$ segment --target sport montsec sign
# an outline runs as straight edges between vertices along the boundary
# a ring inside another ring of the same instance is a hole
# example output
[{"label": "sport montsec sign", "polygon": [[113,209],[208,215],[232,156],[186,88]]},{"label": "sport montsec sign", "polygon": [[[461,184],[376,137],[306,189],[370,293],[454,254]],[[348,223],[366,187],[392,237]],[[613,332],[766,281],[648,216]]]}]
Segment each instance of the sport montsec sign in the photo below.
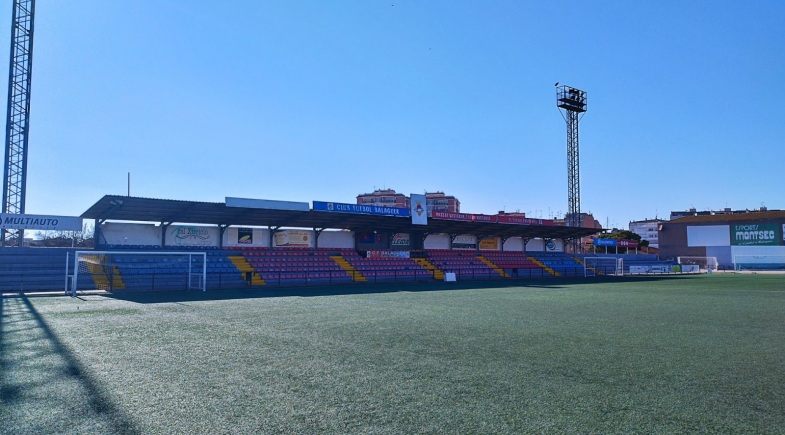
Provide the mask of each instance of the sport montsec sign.
[{"label": "sport montsec sign", "polygon": [[41,215],[19,214],[2,213],[0,216],[0,228],[5,229],[29,229],[46,230],[69,231],[82,231],[82,218],[78,217],[56,216]]},{"label": "sport montsec sign", "polygon": [[782,238],[780,225],[775,224],[737,224],[730,227],[731,244],[738,246],[775,246],[780,245]]}]

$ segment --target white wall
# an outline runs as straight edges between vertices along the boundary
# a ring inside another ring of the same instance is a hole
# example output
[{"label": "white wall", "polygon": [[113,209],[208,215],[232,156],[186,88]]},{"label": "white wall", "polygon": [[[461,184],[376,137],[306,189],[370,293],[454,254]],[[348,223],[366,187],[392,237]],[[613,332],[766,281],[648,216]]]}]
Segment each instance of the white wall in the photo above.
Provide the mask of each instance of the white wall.
[{"label": "white wall", "polygon": [[104,222],[101,226],[101,232],[106,240],[106,244],[119,245],[152,245],[161,246],[161,230],[159,225],[152,224]]},{"label": "white wall", "polygon": [[784,257],[779,260],[785,259],[785,246],[731,246],[731,254],[733,257],[741,255],[752,256],[779,256]]},{"label": "white wall", "polygon": [[[107,222],[101,225],[101,230],[108,244],[121,245],[161,245],[161,229],[159,225],[153,224]],[[219,246],[218,241],[220,230],[217,226],[171,225],[166,230],[166,246]],[[238,227],[228,227],[223,234],[223,247],[270,247],[270,230],[265,228],[252,228],[252,244],[242,244],[238,242]],[[326,230],[321,233],[319,240],[319,248],[354,248],[354,232]],[[425,240],[424,249],[450,249],[450,237],[446,234],[430,234]],[[507,240],[504,245],[504,251],[522,251],[522,238],[515,237]],[[535,252],[544,250],[543,239],[533,239],[526,245],[526,250]],[[309,230],[281,230],[308,234],[310,241],[307,246],[313,247],[314,232]],[[554,249],[547,252],[563,252],[563,240],[554,240]],[[476,242],[475,236],[468,236],[466,241],[472,240]],[[745,247],[755,249],[767,249],[765,248]],[[785,254],[767,254],[771,255],[785,255]]]},{"label": "white wall", "polygon": [[523,238],[513,238],[507,239],[504,243],[504,251],[519,252],[523,251]]},{"label": "white wall", "polygon": [[331,231],[325,230],[320,234],[318,242],[319,248],[354,248],[354,232],[350,231]]},{"label": "white wall", "polygon": [[449,235],[445,234],[431,234],[425,239],[424,248],[427,249],[450,249],[450,239]]}]

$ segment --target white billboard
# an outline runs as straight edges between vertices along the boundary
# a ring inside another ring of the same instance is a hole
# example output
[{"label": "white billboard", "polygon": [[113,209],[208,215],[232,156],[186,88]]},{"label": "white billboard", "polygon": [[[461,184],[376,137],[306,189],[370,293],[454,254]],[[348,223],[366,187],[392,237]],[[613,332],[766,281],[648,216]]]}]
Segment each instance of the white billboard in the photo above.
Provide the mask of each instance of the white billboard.
[{"label": "white billboard", "polygon": [[704,226],[687,226],[687,246],[690,247],[727,246],[731,245],[729,225],[708,225]]},{"label": "white billboard", "polygon": [[243,198],[227,197],[226,196],[225,201],[227,207],[257,208],[258,209],[286,210],[291,211],[310,211],[310,204],[307,202],[279,201],[275,200],[251,199]]},{"label": "white billboard", "polygon": [[47,215],[15,214],[3,213],[0,216],[0,228],[5,229],[28,229],[45,230],[68,231],[81,231],[83,227],[82,217],[53,216]]}]

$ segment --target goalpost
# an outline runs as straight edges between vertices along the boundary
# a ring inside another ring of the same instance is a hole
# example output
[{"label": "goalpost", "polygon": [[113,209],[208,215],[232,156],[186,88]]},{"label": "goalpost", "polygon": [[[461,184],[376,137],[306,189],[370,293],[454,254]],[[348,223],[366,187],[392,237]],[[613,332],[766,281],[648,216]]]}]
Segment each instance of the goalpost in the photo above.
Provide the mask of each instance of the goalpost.
[{"label": "goalpost", "polygon": [[[678,264],[682,266],[682,272],[693,272],[706,271],[710,273],[718,269],[718,262],[716,257],[710,256],[707,257],[703,256],[679,256],[677,259]],[[690,268],[686,268],[683,266],[693,266]]]},{"label": "goalpost", "polygon": [[615,257],[586,257],[583,259],[584,263],[584,273],[585,277],[590,277],[600,275],[623,276],[623,259]]},{"label": "goalpost", "polygon": [[747,270],[785,270],[785,255],[735,255],[733,258],[734,270],[740,271]]},{"label": "goalpost", "polygon": [[66,258],[65,284],[65,292],[75,296],[78,290],[97,289],[109,291],[118,290],[197,290],[206,291],[207,269],[207,252],[184,252],[172,251],[150,252],[122,251],[75,251],[72,258],[70,252]]}]

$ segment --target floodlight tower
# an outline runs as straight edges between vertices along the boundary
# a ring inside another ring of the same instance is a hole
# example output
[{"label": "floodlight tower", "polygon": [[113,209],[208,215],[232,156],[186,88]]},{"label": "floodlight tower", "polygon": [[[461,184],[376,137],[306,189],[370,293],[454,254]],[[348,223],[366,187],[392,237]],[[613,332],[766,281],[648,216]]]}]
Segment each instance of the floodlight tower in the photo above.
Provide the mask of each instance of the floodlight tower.
[{"label": "floodlight tower", "polygon": [[[25,202],[29,123],[30,97],[33,45],[35,0],[13,0],[13,11],[8,90],[4,175],[3,202],[2,213],[23,214],[25,210]],[[2,230],[2,244],[15,243],[21,247],[23,243],[23,229]]]},{"label": "floodlight tower", "polygon": [[[557,81],[557,106],[566,122],[567,132],[568,182],[568,211],[564,221],[567,226],[577,227],[581,226],[580,185],[579,158],[579,121],[587,109],[586,92],[581,90],[564,85],[560,86]],[[571,240],[572,252],[577,253],[581,251],[580,239]]]}]

